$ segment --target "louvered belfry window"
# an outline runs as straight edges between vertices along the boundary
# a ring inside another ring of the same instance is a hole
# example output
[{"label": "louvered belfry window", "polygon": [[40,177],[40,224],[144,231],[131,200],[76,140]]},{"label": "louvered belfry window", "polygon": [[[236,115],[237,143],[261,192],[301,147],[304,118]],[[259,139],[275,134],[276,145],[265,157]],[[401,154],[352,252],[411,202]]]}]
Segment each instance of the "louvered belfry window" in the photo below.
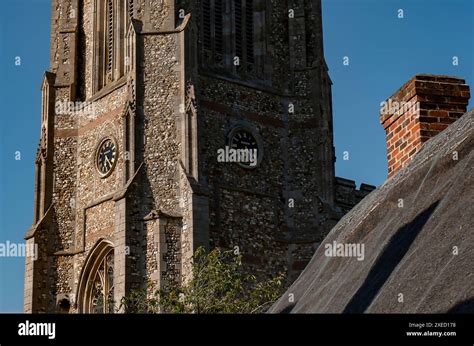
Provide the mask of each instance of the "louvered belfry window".
[{"label": "louvered belfry window", "polygon": [[215,50],[218,54],[222,54],[223,52],[223,17],[224,11],[223,0],[214,0],[214,25],[215,29],[214,33],[215,37]]},{"label": "louvered belfry window", "polygon": [[202,0],[202,45],[204,58],[208,66],[210,64],[220,66],[224,66],[224,55],[225,51],[224,46],[224,34],[225,0]]},{"label": "louvered belfry window", "polygon": [[94,53],[93,58],[94,72],[93,83],[95,92],[99,91],[109,84],[115,82],[124,76],[125,51],[124,40],[126,32],[130,23],[130,19],[134,13],[134,0],[95,0],[94,38]]},{"label": "louvered belfry window", "polygon": [[201,33],[203,56],[203,65],[207,67],[219,67],[232,72],[252,72],[255,61],[255,23],[254,19],[255,7],[254,2],[260,0],[201,0],[202,8],[202,28]]},{"label": "louvered belfry window", "polygon": [[246,58],[248,63],[254,63],[255,58],[254,53],[254,17],[253,19],[254,13],[254,7],[253,0],[246,0],[245,15],[245,30]]},{"label": "louvered belfry window", "polygon": [[254,38],[254,0],[234,0],[234,16],[233,20],[234,32],[234,45],[235,49],[234,51],[235,57],[238,57],[240,63],[237,67],[237,72],[253,72],[254,70],[253,64],[255,63]]},{"label": "louvered belfry window", "polygon": [[134,0],[128,0],[128,10],[129,18],[133,18],[134,16]]},{"label": "louvered belfry window", "polygon": [[211,9],[211,0],[203,0],[203,46],[205,50],[211,51],[212,49],[212,37],[211,28],[212,24]]},{"label": "louvered belfry window", "polygon": [[107,0],[106,21],[107,25],[106,38],[106,82],[109,82],[112,78],[113,71],[114,45],[114,14],[113,12],[114,8],[113,4],[113,0]]},{"label": "louvered belfry window", "polygon": [[243,22],[242,13],[242,0],[234,0],[234,17],[235,39],[235,56],[239,57],[241,61],[243,58],[243,45],[242,47],[243,39],[243,30],[242,26]]}]

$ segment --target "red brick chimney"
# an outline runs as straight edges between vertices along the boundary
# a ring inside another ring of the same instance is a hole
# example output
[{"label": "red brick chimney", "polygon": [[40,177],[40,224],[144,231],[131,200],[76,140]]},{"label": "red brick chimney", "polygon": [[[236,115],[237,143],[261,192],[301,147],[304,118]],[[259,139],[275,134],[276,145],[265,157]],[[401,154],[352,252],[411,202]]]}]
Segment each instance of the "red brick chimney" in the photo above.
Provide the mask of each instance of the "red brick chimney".
[{"label": "red brick chimney", "polygon": [[465,84],[465,80],[456,77],[420,74],[413,77],[391,97],[381,104],[381,113],[380,120],[386,132],[388,163],[388,177],[392,176],[402,167],[407,164],[420,149],[422,144],[442,131],[466,112],[470,94],[469,86]]}]

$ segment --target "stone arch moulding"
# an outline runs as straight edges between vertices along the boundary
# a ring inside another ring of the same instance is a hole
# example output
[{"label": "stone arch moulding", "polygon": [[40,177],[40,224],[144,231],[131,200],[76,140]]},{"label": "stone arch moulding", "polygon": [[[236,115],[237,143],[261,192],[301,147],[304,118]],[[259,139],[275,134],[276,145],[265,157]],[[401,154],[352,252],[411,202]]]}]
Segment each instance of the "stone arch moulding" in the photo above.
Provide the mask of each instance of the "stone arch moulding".
[{"label": "stone arch moulding", "polygon": [[[92,307],[94,296],[94,291],[98,288],[96,284],[102,285],[103,292],[99,292],[99,294],[104,293],[107,295],[111,290],[113,298],[113,279],[110,280],[108,269],[112,267],[112,273],[111,277],[113,278],[113,270],[114,246],[111,242],[104,239],[99,239],[93,247],[85,262],[81,272],[77,293],[77,308],[79,313],[92,313],[97,312],[92,309]],[[114,311],[107,311],[107,298],[102,301],[105,307],[104,313]]]}]

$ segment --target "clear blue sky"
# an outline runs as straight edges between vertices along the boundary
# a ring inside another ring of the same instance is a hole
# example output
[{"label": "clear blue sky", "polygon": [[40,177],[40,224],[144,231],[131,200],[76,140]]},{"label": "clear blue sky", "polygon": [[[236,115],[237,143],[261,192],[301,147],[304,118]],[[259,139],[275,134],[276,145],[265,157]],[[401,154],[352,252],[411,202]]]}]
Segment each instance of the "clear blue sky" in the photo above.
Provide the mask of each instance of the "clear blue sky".
[{"label": "clear blue sky", "polygon": [[[465,78],[471,86],[474,78],[473,36],[474,0],[323,0],[324,38],[326,58],[333,83],[333,99],[335,143],[338,160],[336,166],[337,175],[363,182],[379,185],[385,180],[387,171],[385,135],[378,118],[379,104],[416,73],[448,74]],[[2,105],[0,132],[0,242],[22,242],[26,230],[31,226],[33,215],[34,161],[39,136],[40,116],[40,85],[44,71],[49,68],[50,0],[3,0],[0,15],[0,100]],[[22,312],[24,258],[0,258],[0,312]],[[459,66],[452,66],[452,56],[459,57]],[[349,151],[349,161],[342,161],[343,151]],[[404,19],[398,19],[398,9],[404,9]],[[343,56],[349,56],[349,66],[343,66]],[[21,66],[15,66],[15,56],[21,57]],[[21,160],[15,161],[15,151],[21,151]]]}]

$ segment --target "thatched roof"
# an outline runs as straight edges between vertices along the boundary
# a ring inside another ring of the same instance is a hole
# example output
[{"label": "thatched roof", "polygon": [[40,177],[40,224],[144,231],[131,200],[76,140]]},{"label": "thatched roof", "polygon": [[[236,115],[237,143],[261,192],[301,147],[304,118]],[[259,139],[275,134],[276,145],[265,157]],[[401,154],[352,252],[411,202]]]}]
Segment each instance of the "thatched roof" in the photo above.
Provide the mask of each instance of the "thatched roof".
[{"label": "thatched roof", "polygon": [[[428,141],[410,163],[363,200],[335,226],[317,250],[304,272],[272,308],[270,312],[362,313],[419,313],[474,312],[474,182],[473,178],[474,158],[473,125],[474,111],[471,110],[441,133]],[[364,244],[364,260],[353,257],[329,257],[325,255],[326,244],[340,244]]]}]

